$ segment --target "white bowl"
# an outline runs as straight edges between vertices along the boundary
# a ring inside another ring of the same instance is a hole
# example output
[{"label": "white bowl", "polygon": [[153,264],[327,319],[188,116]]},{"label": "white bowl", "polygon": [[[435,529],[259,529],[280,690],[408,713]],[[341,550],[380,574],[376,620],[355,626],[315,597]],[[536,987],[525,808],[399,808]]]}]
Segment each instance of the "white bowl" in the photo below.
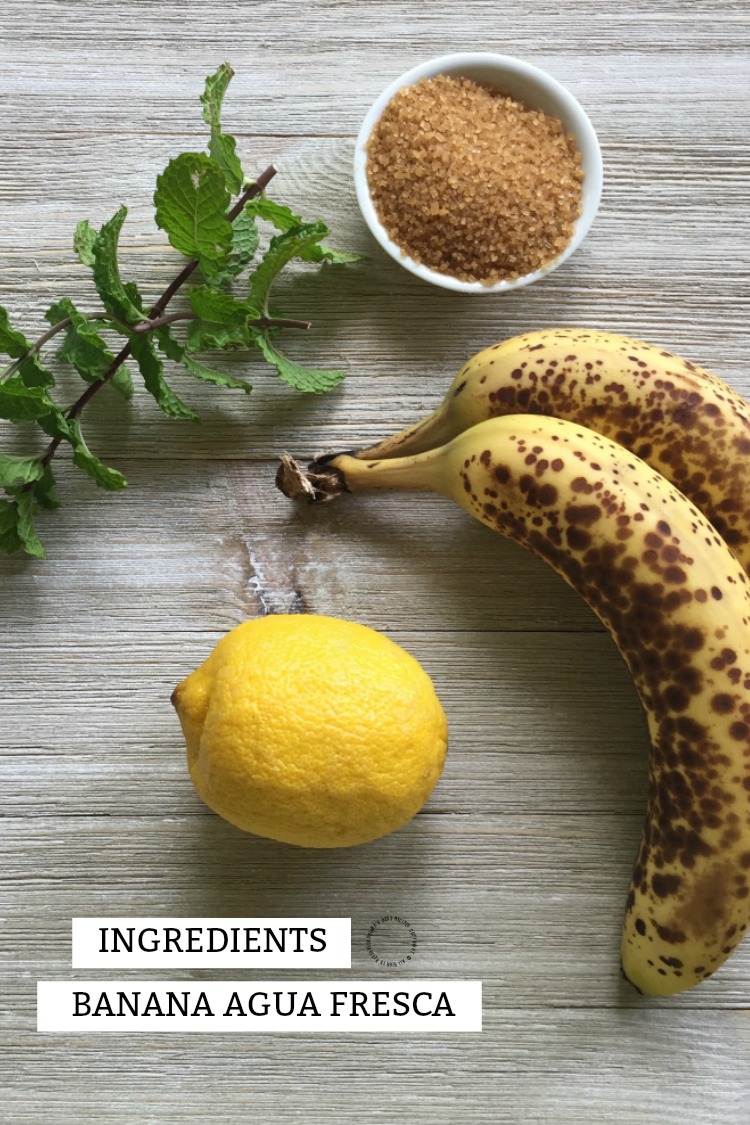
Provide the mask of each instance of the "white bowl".
[{"label": "white bowl", "polygon": [[[464,293],[485,294],[504,292],[526,286],[547,275],[573,254],[588,233],[599,206],[603,180],[602,157],[596,134],[588,116],[573,96],[556,80],[541,70],[521,60],[493,53],[458,53],[434,59],[415,67],[390,84],[371,107],[362,124],[355,144],[354,175],[358,202],[363,216],[372,234],[387,253],[413,274],[435,285]],[[488,285],[460,280],[417,263],[391,239],[379,219],[372,201],[366,175],[366,145],[375,124],[394,95],[402,88],[438,75],[465,77],[496,87],[531,108],[538,109],[561,120],[565,130],[573,136],[581,156],[584,175],[582,187],[582,211],[576,222],[571,240],[557,257],[542,268],[520,277]]]}]

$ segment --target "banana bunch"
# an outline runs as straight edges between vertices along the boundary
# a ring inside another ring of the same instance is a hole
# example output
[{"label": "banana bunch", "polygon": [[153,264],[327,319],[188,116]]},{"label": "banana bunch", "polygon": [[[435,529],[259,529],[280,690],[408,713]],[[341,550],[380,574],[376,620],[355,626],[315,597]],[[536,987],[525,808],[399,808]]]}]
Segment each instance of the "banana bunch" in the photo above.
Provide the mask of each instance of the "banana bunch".
[{"label": "banana bunch", "polygon": [[479,352],[458,372],[441,405],[427,418],[375,446],[357,453],[362,460],[400,456],[435,448],[487,418],[519,413],[561,417],[609,437],[653,466],[701,509],[743,564],[750,571],[750,405],[724,382],[709,372],[654,345],[607,332],[582,329],[550,329],[518,336]]},{"label": "banana bunch", "polygon": [[304,475],[286,458],[277,478],[284,493],[324,500],[338,493],[380,489],[431,491],[450,497],[472,516],[539,555],[583,596],[611,634],[628,665],[646,715],[651,739],[649,791],[645,824],[628,896],[621,951],[624,975],[644,994],[667,996],[690,988],[716,971],[738,945],[750,923],[750,589],[743,565],[750,561],[750,490],[744,484],[750,439],[747,404],[716,377],[649,345],[598,332],[556,331],[530,334],[481,353],[463,368],[442,406],[424,422],[367,451],[318,459]]}]

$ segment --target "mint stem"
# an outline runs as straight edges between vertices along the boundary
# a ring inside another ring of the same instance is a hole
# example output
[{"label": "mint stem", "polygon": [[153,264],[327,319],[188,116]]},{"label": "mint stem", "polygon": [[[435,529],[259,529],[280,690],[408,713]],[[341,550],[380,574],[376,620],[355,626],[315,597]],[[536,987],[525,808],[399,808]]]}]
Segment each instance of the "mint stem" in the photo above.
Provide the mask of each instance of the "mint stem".
[{"label": "mint stem", "polygon": [[[131,354],[131,346],[128,340],[101,379],[89,385],[67,411],[66,418],[70,420],[76,417],[104,384],[108,382]],[[198,266],[198,259],[189,261],[149,310],[148,322],[161,317],[168,303]],[[247,202],[264,191],[267,185],[276,173],[274,165],[269,165],[243,193],[229,212],[227,217],[231,223],[238,217]],[[51,440],[41,459],[41,463],[45,469],[54,456],[63,439],[56,437]],[[61,326],[55,327],[36,343],[41,347]],[[23,486],[24,490],[33,488],[35,481]]]},{"label": "mint stem", "polygon": [[[154,319],[145,320],[132,327],[133,332],[140,334],[145,334],[155,329],[181,321],[188,321],[198,319],[197,314],[189,311],[171,313]],[[262,317],[247,321],[248,326],[262,330],[274,327],[279,328],[289,328],[306,330],[311,327],[311,322],[294,319],[266,317]]]},{"label": "mint stem", "polygon": [[133,326],[133,332],[140,334],[145,334],[157,328],[181,321],[197,319],[196,313],[185,311],[157,317],[156,319],[148,319]]}]

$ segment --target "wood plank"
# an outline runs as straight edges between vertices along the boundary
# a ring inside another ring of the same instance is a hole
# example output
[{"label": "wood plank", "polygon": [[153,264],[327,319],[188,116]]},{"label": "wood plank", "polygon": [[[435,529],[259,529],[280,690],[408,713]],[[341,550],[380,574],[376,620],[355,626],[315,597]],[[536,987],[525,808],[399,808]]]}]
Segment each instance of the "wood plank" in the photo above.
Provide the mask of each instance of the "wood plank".
[{"label": "wood plank", "polygon": [[[575,592],[527,552],[481,526],[446,499],[410,494],[346,497],[325,506],[293,505],[274,488],[274,463],[167,462],[115,461],[130,483],[116,495],[99,489],[75,467],[62,460],[59,490],[64,506],[39,518],[48,559],[0,558],[0,610],[18,655],[32,642],[43,646],[88,636],[93,617],[102,636],[114,629],[166,637],[171,632],[214,638],[248,615],[300,610],[356,617],[380,629],[447,630],[601,630],[601,625]],[[149,591],[139,604],[137,590]]]},{"label": "wood plank", "polygon": [[[22,1034],[9,1053],[15,1065],[6,1090],[6,1105],[15,1125],[47,1119],[66,1121],[72,1105],[80,1122],[142,1122],[157,1125],[173,1116],[178,1103],[181,1122],[201,1122],[216,1114],[218,1097],[222,1123],[243,1125],[250,1117],[292,1125],[301,1121],[347,1125],[354,1119],[386,1125],[405,1119],[421,1124],[458,1120],[485,1125],[489,1112],[499,1125],[544,1125],[552,1121],[575,1125],[586,1119],[605,1125],[638,1125],[657,1119],[667,1125],[698,1121],[703,1125],[735,1125],[743,1120],[746,1103],[747,1016],[738,1012],[624,1011],[615,1021],[608,1010],[541,1011],[497,1008],[490,1019],[494,1045],[492,1053],[477,1053],[475,1037],[393,1037],[362,1035],[341,1037],[276,1036],[265,1040],[252,1036],[201,1036],[199,1043],[181,1036],[126,1037],[110,1033],[103,1057],[97,1043],[73,1037],[62,1051],[57,1040]],[[125,1053],[128,1068],[116,1064]]]}]

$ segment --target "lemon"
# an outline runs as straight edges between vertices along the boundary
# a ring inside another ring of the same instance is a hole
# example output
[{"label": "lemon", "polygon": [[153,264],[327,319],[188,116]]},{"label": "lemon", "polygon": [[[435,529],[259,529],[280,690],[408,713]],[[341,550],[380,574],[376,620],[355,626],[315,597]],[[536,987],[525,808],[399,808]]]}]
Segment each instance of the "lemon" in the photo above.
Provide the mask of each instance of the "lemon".
[{"label": "lemon", "polygon": [[345,847],[374,840],[406,824],[424,804],[442,772],[447,744],[447,721],[430,679],[417,660],[388,638],[367,626],[324,615],[271,615],[246,622],[224,635],[206,661],[176,688],[172,696],[186,740],[189,772],[198,794],[212,810],[241,829],[271,839],[309,848]]}]

